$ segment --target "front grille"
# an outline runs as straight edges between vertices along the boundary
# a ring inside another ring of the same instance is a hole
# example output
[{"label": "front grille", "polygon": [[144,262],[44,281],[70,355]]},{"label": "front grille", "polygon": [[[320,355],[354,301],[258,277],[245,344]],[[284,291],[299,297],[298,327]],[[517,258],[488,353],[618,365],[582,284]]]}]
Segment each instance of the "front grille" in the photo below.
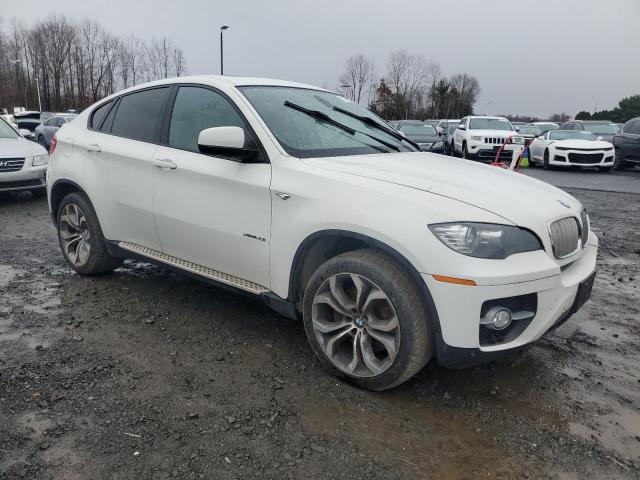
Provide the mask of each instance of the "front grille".
[{"label": "front grille", "polygon": [[556,221],[551,224],[549,229],[554,256],[559,259],[564,258],[574,253],[578,248],[578,240],[580,236],[580,225],[575,217],[567,217]]},{"label": "front grille", "polygon": [[568,154],[569,162],[573,163],[582,164],[596,164],[601,162],[603,157],[603,153],[577,153],[571,152]]},{"label": "front grille", "polygon": [[484,143],[498,145],[500,145],[505,142],[506,139],[502,137],[485,137],[484,139]]},{"label": "front grille", "polygon": [[15,172],[20,170],[23,168],[25,160],[24,158],[0,158],[0,172]]},{"label": "front grille", "polygon": [[580,236],[583,249],[585,247],[586,247],[588,239],[590,226],[587,211],[583,209],[581,213],[581,225]]}]

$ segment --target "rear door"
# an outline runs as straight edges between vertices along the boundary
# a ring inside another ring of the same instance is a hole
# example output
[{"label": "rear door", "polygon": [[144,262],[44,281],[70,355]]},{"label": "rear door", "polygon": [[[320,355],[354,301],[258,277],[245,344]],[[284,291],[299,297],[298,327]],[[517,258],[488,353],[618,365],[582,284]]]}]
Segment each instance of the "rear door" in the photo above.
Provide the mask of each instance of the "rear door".
[{"label": "rear door", "polygon": [[93,115],[101,118],[90,117],[90,125],[95,129],[84,141],[83,147],[86,151],[85,174],[92,189],[92,196],[106,239],[130,242],[156,250],[161,250],[153,213],[153,157],[159,142],[163,117],[171,87],[156,87],[137,91],[122,96],[108,111],[97,108]]},{"label": "rear door", "polygon": [[229,98],[216,90],[205,86],[183,85],[175,93],[175,102],[167,115],[168,125],[164,140],[167,145],[159,146],[155,154],[155,214],[157,227],[164,253],[188,261],[265,286],[269,285],[269,256],[271,209],[270,185],[271,177],[271,165],[266,163],[241,163],[232,158],[200,153],[197,143],[198,134],[209,127],[236,126],[244,129],[246,138],[253,136],[253,132],[242,115]]},{"label": "rear door", "polygon": [[640,119],[636,119],[629,122],[624,128],[622,133],[623,149],[623,153],[625,158],[633,161],[640,162]]}]

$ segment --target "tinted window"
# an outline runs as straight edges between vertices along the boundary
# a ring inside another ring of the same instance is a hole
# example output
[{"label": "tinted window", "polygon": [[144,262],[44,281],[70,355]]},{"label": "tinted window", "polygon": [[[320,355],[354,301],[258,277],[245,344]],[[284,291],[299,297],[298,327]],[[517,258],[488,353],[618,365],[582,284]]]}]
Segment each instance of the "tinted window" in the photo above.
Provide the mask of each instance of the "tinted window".
[{"label": "tinted window", "polygon": [[110,133],[115,115],[118,109],[118,100],[114,100],[114,105],[108,113],[100,129],[101,132]]},{"label": "tinted window", "polygon": [[57,119],[58,118],[54,117],[45,122],[44,125],[50,127],[57,126],[56,121],[57,123]]},{"label": "tinted window", "polygon": [[633,120],[628,123],[624,128],[624,133],[639,135],[640,135],[640,120]]},{"label": "tinted window", "polygon": [[101,126],[102,122],[109,111],[109,109],[113,103],[113,101],[106,103],[95,110],[92,116],[91,123],[91,129],[97,129]]},{"label": "tinted window", "polygon": [[230,126],[245,127],[244,121],[239,114],[225,97],[218,93],[209,89],[197,87],[180,87],[177,93],[172,113],[169,134],[169,146],[196,152],[199,151],[197,142],[199,134],[202,130],[213,127]]},{"label": "tinted window", "polygon": [[113,123],[111,133],[122,136],[138,140],[150,142],[155,142],[158,138],[159,129],[161,124],[169,88],[156,88],[126,95],[121,98]]}]

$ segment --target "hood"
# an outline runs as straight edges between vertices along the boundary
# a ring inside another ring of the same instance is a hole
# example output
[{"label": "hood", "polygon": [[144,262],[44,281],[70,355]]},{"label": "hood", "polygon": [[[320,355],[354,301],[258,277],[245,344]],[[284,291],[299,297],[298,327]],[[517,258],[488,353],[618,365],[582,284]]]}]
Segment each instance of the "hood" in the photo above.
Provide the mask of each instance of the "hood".
[{"label": "hood", "polygon": [[441,137],[436,134],[432,135],[406,135],[406,138],[416,143],[434,143],[441,140]]},{"label": "hood", "polygon": [[606,141],[580,140],[582,139],[570,139],[566,140],[555,140],[550,142],[549,144],[558,147],[581,149],[594,149],[592,150],[611,148],[612,144]]},{"label": "hood", "polygon": [[40,145],[21,137],[17,139],[0,138],[0,158],[15,157],[26,157],[47,154],[47,151]]},{"label": "hood", "polygon": [[392,183],[436,194],[469,204],[493,213],[516,225],[527,227],[542,233],[546,231],[549,221],[573,214],[579,216],[582,206],[575,198],[559,189],[548,184],[519,173],[470,161],[429,153],[412,153],[414,152],[311,159],[302,160],[307,164],[315,167]]}]

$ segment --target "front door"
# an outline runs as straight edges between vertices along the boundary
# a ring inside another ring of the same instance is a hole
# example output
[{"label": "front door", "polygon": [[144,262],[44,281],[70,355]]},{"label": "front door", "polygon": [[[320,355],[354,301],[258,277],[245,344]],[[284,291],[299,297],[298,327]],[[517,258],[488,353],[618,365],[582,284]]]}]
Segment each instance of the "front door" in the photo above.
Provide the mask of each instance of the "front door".
[{"label": "front door", "polygon": [[244,119],[225,95],[207,87],[193,86],[180,86],[175,97],[165,146],[159,146],[155,153],[155,219],[163,250],[166,254],[269,287],[269,256],[271,201],[269,190],[271,178],[271,165],[267,163],[242,163],[229,159],[200,153],[197,144],[198,133],[207,128],[225,126],[244,127],[246,136],[251,134]]}]

